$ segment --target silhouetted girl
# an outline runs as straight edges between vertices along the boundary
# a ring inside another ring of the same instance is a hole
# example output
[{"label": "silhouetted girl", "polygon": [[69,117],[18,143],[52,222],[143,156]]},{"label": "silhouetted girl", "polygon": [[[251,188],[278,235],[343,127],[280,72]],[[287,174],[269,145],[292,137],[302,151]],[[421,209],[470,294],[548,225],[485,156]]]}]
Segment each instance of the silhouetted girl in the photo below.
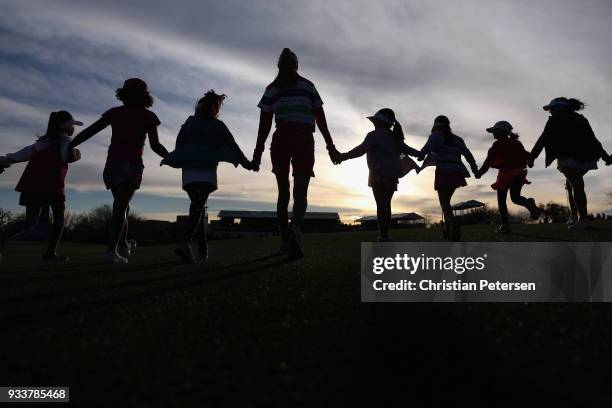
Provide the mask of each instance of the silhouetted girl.
[{"label": "silhouetted girl", "polygon": [[368,185],[372,190],[377,206],[377,214],[379,229],[379,242],[388,242],[392,240],[389,231],[392,212],[391,207],[391,202],[400,178],[413,168],[420,170],[413,161],[408,161],[412,166],[405,167],[406,160],[402,161],[402,155],[409,155],[422,158],[423,156],[419,151],[405,144],[402,127],[396,119],[393,110],[386,108],[380,110],[373,116],[367,118],[373,123],[375,130],[367,134],[365,140],[358,146],[346,153],[340,153],[338,162],[360,157],[367,153],[367,162],[369,170]]},{"label": "silhouetted girl", "polygon": [[[315,122],[324,137],[332,162],[337,158],[338,153],[335,148],[327,125],[322,101],[313,83],[298,74],[298,60],[296,54],[286,47],[280,55],[278,62],[278,74],[274,81],[268,85],[258,106],[261,110],[257,142],[253,156],[253,162],[256,170],[258,170],[267,137],[271,129],[273,116],[277,125],[272,138],[271,149],[272,170],[275,174],[278,188],[277,211],[282,240],[281,251],[288,252],[289,258],[295,259],[303,257],[301,241],[301,227],[307,207],[307,194],[310,178],[314,176],[314,140]],[[294,201],[291,224],[288,223],[288,207],[290,199],[290,186],[289,177],[290,167],[293,167],[293,197]]]},{"label": "silhouetted girl", "polygon": [[26,219],[28,227],[35,227],[41,216],[41,210],[51,207],[53,214],[53,224],[49,235],[47,248],[42,259],[46,261],[67,261],[68,257],[57,255],[56,250],[64,228],[65,196],[64,190],[68,164],[80,159],[80,152],[76,149],[72,149],[68,147],[75,125],[82,125],[82,123],[74,120],[71,114],[65,111],[59,111],[50,113],[47,130],[36,142],[14,153],[8,154],[0,161],[3,167],[8,167],[11,163],[28,162],[15,190],[21,193],[19,204],[26,207]]},{"label": "silhouetted girl", "polygon": [[189,220],[182,240],[177,247],[175,252],[186,262],[194,262],[194,257],[191,244],[199,229],[199,257],[204,260],[208,258],[208,247],[206,239],[206,223],[202,222],[207,200],[210,194],[217,189],[217,166],[220,161],[230,162],[236,166],[240,164],[247,169],[252,169],[251,164],[244,155],[226,125],[218,118],[222,104],[226,96],[217,94],[211,89],[197,102],[194,115],[187,118],[177,137],[175,149],[161,163],[177,168],[182,168],[182,184],[190,199]]},{"label": "silhouetted girl", "polygon": [[140,188],[144,166],[142,158],[146,139],[148,134],[150,145],[153,151],[163,158],[169,153],[159,142],[157,128],[160,122],[156,115],[148,109],[153,105],[153,98],[149,93],[147,85],[142,79],[132,78],[125,81],[122,88],[117,89],[116,96],[124,105],[105,111],[100,119],[77,135],[70,145],[74,147],[82,143],[109,126],[112,128],[112,135],[103,176],[106,188],[112,191],[114,200],[111,227],[111,240],[104,259],[108,263],[127,263],[131,248],[127,238],[129,205],[136,190]]},{"label": "silhouetted girl", "polygon": [[545,164],[547,168],[556,158],[558,170],[565,176],[571,214],[568,223],[569,229],[582,229],[591,227],[588,220],[587,199],[584,187],[584,175],[590,170],[597,169],[597,161],[601,158],[605,160],[608,166],[612,161],[596,137],[587,119],[577,112],[584,109],[585,104],[579,100],[562,97],[554,99],[542,109],[550,112],[550,116],[543,132],[531,152],[530,167],[544,148],[545,150]]},{"label": "silhouetted girl", "polygon": [[485,130],[493,135],[495,141],[489,150],[487,157],[478,173],[478,178],[486,173],[490,167],[499,169],[497,180],[491,187],[497,191],[498,205],[502,222],[496,233],[506,233],[510,232],[508,225],[508,211],[506,202],[508,193],[510,190],[511,201],[529,210],[531,219],[537,219],[541,213],[533,198],[526,198],[521,195],[521,191],[524,184],[530,184],[526,177],[529,160],[529,154],[519,140],[519,135],[513,132],[513,127],[508,121],[500,121]]},{"label": "silhouetted girl", "polygon": [[459,241],[461,233],[459,224],[455,221],[451,205],[451,199],[456,189],[467,185],[465,178],[470,176],[468,171],[462,162],[461,156],[465,157],[475,175],[478,169],[474,157],[465,144],[462,138],[452,133],[449,119],[445,116],[438,116],[434,121],[431,134],[421,152],[433,156],[426,159],[426,163],[433,160],[436,165],[434,187],[438,193],[439,201],[444,215],[443,238]]}]

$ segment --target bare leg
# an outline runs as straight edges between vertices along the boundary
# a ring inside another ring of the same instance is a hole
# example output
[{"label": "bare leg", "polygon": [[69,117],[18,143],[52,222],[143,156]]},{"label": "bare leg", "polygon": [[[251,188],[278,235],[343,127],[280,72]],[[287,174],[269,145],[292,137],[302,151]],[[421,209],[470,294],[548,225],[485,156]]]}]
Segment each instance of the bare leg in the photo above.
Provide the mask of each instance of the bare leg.
[{"label": "bare leg", "polygon": [[127,240],[128,229],[129,217],[130,205],[129,207],[129,203],[126,210],[126,215],[125,220],[118,243],[118,247],[122,247],[127,248],[129,247]]},{"label": "bare leg", "polygon": [[126,183],[116,187],[112,191],[114,199],[113,206],[113,212],[111,222],[111,238],[108,250],[114,252],[116,252],[125,226],[129,204],[134,194],[135,190],[131,184]]},{"label": "bare leg", "polygon": [[279,224],[281,234],[283,242],[286,242],[288,238],[288,207],[290,199],[290,183],[288,177],[284,175],[278,175],[277,173],[276,177],[278,189],[277,206],[277,216]]},{"label": "bare leg", "polygon": [[508,222],[508,210],[506,200],[507,202],[507,197],[508,189],[499,189],[498,191],[497,189],[498,206],[501,218],[502,225],[503,224],[507,224]]},{"label": "bare leg", "polygon": [[441,208],[443,212],[445,218],[445,222],[451,224],[454,220],[454,216],[451,205],[451,200],[454,193],[456,189],[454,188],[444,188],[438,190],[438,195]]},{"label": "bare leg", "polygon": [[296,225],[300,230],[302,225],[303,221],[307,208],[308,203],[307,199],[307,195],[310,178],[309,176],[294,176],[293,201],[292,224]]},{"label": "bare leg", "polygon": [[65,202],[59,202],[51,205],[51,207],[53,214],[53,221],[49,236],[47,249],[46,254],[49,255],[55,255],[62,234],[64,229],[65,215]]},{"label": "bare leg", "polygon": [[571,189],[575,206],[579,216],[580,220],[587,220],[588,216],[587,203],[587,198],[586,196],[583,176],[585,174],[583,170],[570,168],[566,168],[563,172],[567,180],[571,186]]},{"label": "bare leg", "polygon": [[383,240],[389,238],[389,231],[390,227],[392,210],[391,207],[391,203],[394,191],[384,186],[384,185],[377,184],[372,187],[372,189],[377,206],[377,216],[379,228],[380,239]]},{"label": "bare leg", "polygon": [[566,188],[568,196],[568,200],[570,209],[570,217],[573,221],[578,219],[578,214],[577,207],[575,203],[572,187],[570,182],[566,178]]},{"label": "bare leg", "polygon": [[28,205],[27,207],[26,205],[26,220],[30,228],[32,228],[36,226],[40,219],[41,212],[42,210],[41,206]]}]

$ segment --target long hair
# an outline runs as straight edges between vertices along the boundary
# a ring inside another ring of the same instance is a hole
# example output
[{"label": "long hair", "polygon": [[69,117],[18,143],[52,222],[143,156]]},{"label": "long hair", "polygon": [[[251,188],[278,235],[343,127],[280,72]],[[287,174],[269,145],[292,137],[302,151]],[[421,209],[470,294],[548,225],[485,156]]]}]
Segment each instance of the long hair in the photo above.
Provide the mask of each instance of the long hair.
[{"label": "long hair", "polygon": [[288,48],[284,48],[279,58],[277,66],[278,66],[278,72],[273,82],[273,85],[278,86],[289,86],[294,85],[298,76],[297,73],[298,62],[297,55]]},{"label": "long hair", "polygon": [[398,138],[398,140],[403,141],[405,138],[401,124],[396,120],[395,120],[393,125],[393,129],[392,129],[394,136]]},{"label": "long hair", "polygon": [[50,113],[46,131],[43,135],[38,136],[38,141],[51,141],[58,138],[62,133],[62,124],[63,124],[73,119],[71,114],[66,111],[55,111]]},{"label": "long hair", "polygon": [[436,117],[434,121],[434,125],[432,128],[432,132],[439,130],[444,133],[444,140],[446,144],[451,145],[453,144],[453,140],[454,134],[453,136],[452,130],[450,126],[450,120],[445,115],[441,115]]},{"label": "long hair", "polygon": [[586,104],[578,99],[574,98],[569,98],[568,101],[570,110],[574,111],[575,112],[582,110],[585,108]]},{"label": "long hair", "polygon": [[509,138],[512,140],[518,140],[520,136],[519,134],[511,131],[509,133]]},{"label": "long hair", "polygon": [[224,94],[217,94],[212,88],[201,98],[198,101],[195,107],[195,115],[201,117],[213,116],[211,110],[215,105],[221,105],[227,96]]}]

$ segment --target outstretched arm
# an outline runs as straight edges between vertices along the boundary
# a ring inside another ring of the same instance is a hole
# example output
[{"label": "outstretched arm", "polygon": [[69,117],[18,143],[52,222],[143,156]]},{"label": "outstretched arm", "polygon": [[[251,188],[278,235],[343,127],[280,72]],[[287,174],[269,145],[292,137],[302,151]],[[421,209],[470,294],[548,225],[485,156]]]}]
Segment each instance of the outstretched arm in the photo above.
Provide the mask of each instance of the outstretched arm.
[{"label": "outstretched arm", "polygon": [[261,157],[263,153],[265,147],[265,143],[267,139],[271,129],[273,120],[273,112],[261,110],[260,115],[258,134],[256,145],[253,155],[253,162],[254,166],[258,171],[261,161]]},{"label": "outstretched arm", "polygon": [[368,135],[361,144],[357,146],[349,151],[345,153],[339,153],[338,160],[339,158],[339,162],[363,156],[365,154],[373,147],[374,141],[372,137]]},{"label": "outstretched arm", "polygon": [[91,125],[82,131],[68,144],[67,149],[69,151],[92,137],[101,131],[110,124],[106,118],[102,117]]},{"label": "outstretched arm", "polygon": [[477,165],[472,153],[471,152],[463,142],[462,150],[462,154],[466,159],[471,168],[472,172],[475,176],[479,176],[478,166]]},{"label": "outstretched arm", "polygon": [[159,138],[157,130],[157,127],[154,127],[148,132],[149,142],[152,150],[161,157],[165,158],[169,153],[165,147],[159,142]]},{"label": "outstretched arm", "polygon": [[330,158],[334,164],[339,164],[339,153],[335,147],[330,133],[327,125],[325,113],[322,106],[315,109],[314,112],[315,120],[320,131],[323,136],[326,143],[326,147],[328,151]]},{"label": "outstretched arm", "polygon": [[404,143],[403,142],[402,151],[402,152],[408,155],[419,158],[424,158],[425,154],[420,151],[409,146]]}]

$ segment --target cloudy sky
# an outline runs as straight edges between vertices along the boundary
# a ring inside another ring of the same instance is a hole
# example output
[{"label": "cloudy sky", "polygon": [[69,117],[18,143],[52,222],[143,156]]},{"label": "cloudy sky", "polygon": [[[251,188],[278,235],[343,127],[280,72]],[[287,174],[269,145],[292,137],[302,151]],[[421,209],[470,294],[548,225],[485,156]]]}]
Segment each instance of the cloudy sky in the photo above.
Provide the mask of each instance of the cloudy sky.
[{"label": "cloudy sky", "polygon": [[[435,116],[445,113],[481,164],[492,141],[483,129],[500,119],[511,120],[529,150],[539,135],[548,116],[540,107],[556,96],[580,97],[590,104],[585,113],[604,146],[612,151],[612,81],[612,48],[608,45],[612,34],[612,2],[606,0],[473,1],[311,1],[307,2],[266,0],[182,1],[0,1],[0,155],[28,145],[44,130],[50,110],[67,109],[88,125],[116,103],[113,91],[128,77],[139,76],[147,81],[156,100],[153,109],[162,121],[160,136],[162,143],[171,148],[179,128],[203,92],[211,88],[229,95],[221,116],[249,157],[255,144],[259,112],[256,106],[266,85],[274,78],[276,60],[283,47],[290,47],[300,56],[300,74],[314,81],[322,97],[336,146],[343,152],[358,144],[372,127],[364,117],[383,107],[393,108],[404,127],[408,145],[422,147]],[[333,167],[326,154],[322,137],[317,132],[317,161],[309,199],[311,210],[336,210],[346,217],[373,213],[375,206],[367,184],[365,157]],[[255,174],[222,163],[219,170],[220,188],[209,202],[212,214],[220,209],[274,209],[275,183],[267,153],[260,172]],[[159,160],[147,146],[143,185],[134,202],[135,211],[150,218],[171,219],[187,210],[187,200],[180,187],[180,172],[157,164]],[[110,128],[80,147],[84,159],[70,167],[68,179],[68,209],[82,212],[111,200],[100,179],[110,137]],[[402,179],[394,203],[394,212],[415,211],[436,216],[439,212],[433,185],[433,169]],[[562,177],[553,165],[545,170],[542,156],[528,177],[534,182],[524,190],[540,202],[565,201]],[[600,170],[589,173],[587,185],[592,211],[612,211],[607,193],[612,191],[612,169],[600,164]],[[478,181],[473,179],[456,194],[455,201],[475,198],[495,205],[495,196],[490,187],[496,173],[491,172]],[[24,167],[18,164],[0,176],[0,207],[16,210],[18,197],[12,190]]]}]

